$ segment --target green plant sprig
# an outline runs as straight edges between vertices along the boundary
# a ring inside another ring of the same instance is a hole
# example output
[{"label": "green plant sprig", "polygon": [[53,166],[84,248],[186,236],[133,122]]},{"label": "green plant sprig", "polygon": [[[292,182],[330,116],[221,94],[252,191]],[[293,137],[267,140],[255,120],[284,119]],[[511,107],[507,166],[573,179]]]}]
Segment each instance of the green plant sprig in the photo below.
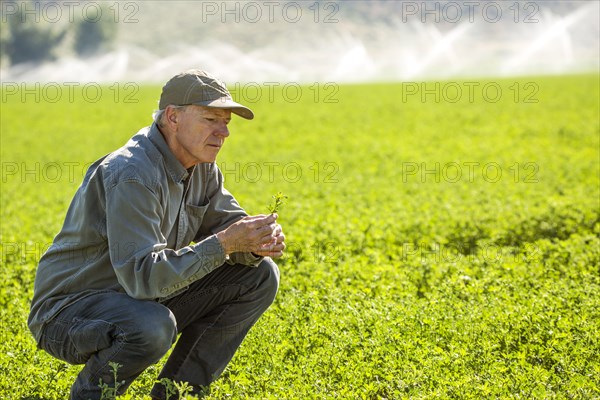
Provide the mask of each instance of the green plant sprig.
[{"label": "green plant sprig", "polygon": [[272,196],[273,200],[273,201],[268,207],[268,211],[271,215],[272,214],[276,213],[285,203],[288,198],[289,197],[285,195],[281,192],[278,192],[278,193]]}]

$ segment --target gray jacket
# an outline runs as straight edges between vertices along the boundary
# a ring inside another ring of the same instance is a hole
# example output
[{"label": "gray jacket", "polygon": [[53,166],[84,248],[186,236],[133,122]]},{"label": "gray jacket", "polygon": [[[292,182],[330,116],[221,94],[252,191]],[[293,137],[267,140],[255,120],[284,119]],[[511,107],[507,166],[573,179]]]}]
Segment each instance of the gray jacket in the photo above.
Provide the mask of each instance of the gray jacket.
[{"label": "gray jacket", "polygon": [[228,257],[214,234],[247,215],[230,193],[223,187],[223,177],[215,163],[200,164],[187,171],[174,156],[155,124],[139,131],[126,145],[91,165],[68,210],[63,227],[54,240],[52,245],[40,260],[35,280],[34,292],[28,324],[35,338],[39,340],[44,323],[51,319],[62,309],[77,300],[98,292],[109,291],[124,292],[136,299],[164,300],[185,290],[191,284],[225,263],[257,266],[262,259],[250,253],[233,253]]}]

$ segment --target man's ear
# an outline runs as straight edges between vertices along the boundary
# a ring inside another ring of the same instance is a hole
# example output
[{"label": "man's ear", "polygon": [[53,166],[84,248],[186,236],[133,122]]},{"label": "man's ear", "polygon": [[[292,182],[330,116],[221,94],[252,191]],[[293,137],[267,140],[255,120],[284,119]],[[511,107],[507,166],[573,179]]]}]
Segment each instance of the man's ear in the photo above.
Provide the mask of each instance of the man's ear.
[{"label": "man's ear", "polygon": [[170,106],[166,106],[168,107],[165,110],[165,116],[167,120],[167,124],[171,125],[172,124],[176,124],[177,122],[177,113],[175,108]]}]

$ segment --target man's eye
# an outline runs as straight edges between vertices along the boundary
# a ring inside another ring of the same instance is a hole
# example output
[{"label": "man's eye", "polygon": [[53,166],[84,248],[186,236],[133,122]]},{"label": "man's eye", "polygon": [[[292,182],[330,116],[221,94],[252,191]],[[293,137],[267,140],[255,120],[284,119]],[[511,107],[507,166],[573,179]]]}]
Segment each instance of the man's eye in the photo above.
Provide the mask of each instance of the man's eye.
[{"label": "man's eye", "polygon": [[220,121],[224,122],[227,125],[230,121],[230,119],[226,119],[215,117],[203,117],[204,120],[210,122],[210,123],[214,123]]}]

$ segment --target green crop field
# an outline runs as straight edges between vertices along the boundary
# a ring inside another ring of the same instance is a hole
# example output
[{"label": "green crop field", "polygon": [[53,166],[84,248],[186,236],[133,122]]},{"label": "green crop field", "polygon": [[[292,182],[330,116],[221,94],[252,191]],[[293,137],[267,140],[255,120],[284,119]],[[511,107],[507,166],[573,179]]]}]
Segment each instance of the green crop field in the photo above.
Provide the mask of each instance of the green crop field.
[{"label": "green crop field", "polygon": [[[257,93],[240,89],[235,96],[255,109],[255,121],[233,119],[230,135],[218,159],[228,187],[250,214],[265,212],[273,194],[281,191],[289,197],[279,215],[289,244],[286,256],[280,260],[281,286],[275,303],[253,328],[208,399],[600,399],[600,144],[599,77],[593,75],[477,81],[283,87]],[[68,205],[89,163],[122,145],[138,129],[149,124],[161,88],[124,86],[104,89],[99,99],[82,96],[81,86],[58,100],[53,87],[40,87],[37,95],[27,88],[3,88],[1,111],[1,253],[2,257],[0,367],[0,399],[65,399],[80,366],[68,366],[37,349],[26,325],[37,260],[59,230]],[[143,373],[123,398],[146,399],[163,360]]]}]

